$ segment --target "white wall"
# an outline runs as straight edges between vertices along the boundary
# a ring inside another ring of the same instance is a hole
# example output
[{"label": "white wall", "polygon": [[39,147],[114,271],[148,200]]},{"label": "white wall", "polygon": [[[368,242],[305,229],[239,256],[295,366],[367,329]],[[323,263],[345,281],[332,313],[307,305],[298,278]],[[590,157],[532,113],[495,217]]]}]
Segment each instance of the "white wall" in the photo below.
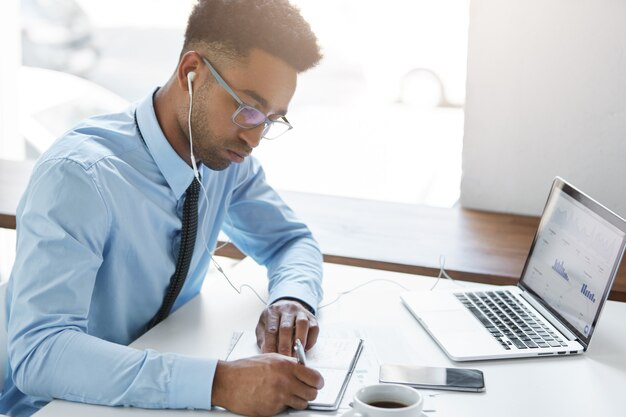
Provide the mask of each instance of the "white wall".
[{"label": "white wall", "polygon": [[0,7],[0,158],[21,159],[25,156],[23,142],[17,133],[18,122],[17,99],[18,95],[17,86],[17,79],[18,67],[21,61],[20,36],[19,0],[0,0]]},{"label": "white wall", "polygon": [[542,209],[553,177],[559,174],[622,216],[626,216],[626,0],[471,0],[466,107],[461,202],[463,206],[488,210],[538,215]]}]

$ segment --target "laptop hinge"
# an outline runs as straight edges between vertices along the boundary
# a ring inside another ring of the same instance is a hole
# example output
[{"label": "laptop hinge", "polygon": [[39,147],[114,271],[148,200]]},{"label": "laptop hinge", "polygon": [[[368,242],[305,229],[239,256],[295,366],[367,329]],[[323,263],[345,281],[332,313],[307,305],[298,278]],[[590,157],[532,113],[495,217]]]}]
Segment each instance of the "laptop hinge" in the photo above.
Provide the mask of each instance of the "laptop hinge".
[{"label": "laptop hinge", "polygon": [[577,341],[582,344],[582,341],[574,334],[556,317],[547,309],[543,305],[537,301],[531,296],[523,288],[519,287],[520,291],[520,295],[551,323],[554,327],[562,333],[568,340],[573,341]]}]

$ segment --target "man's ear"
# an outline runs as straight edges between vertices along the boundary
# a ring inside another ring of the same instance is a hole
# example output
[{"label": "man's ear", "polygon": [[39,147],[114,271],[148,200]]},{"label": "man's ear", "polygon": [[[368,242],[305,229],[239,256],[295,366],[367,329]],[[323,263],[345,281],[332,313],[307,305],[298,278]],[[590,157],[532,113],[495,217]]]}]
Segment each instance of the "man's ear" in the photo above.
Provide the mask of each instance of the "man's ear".
[{"label": "man's ear", "polygon": [[[179,87],[182,90],[189,93],[191,84],[190,79],[193,82],[199,78],[199,69],[203,63],[200,54],[195,51],[188,51],[182,55],[177,68],[177,83]],[[190,76],[191,73],[195,74]]]}]

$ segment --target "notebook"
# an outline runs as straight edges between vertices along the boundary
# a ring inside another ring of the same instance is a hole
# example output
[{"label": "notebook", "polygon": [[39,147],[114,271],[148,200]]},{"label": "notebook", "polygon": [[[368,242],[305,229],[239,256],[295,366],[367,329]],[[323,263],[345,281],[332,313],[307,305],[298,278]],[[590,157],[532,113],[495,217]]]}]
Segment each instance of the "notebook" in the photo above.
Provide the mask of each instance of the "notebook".
[{"label": "notebook", "polygon": [[[319,391],[315,400],[309,402],[308,410],[334,411],[338,409],[363,348],[363,340],[358,338],[339,338],[319,337],[314,347],[306,353],[307,366],[315,369],[321,373],[325,383],[323,388]],[[260,351],[257,345],[256,336],[253,332],[242,332],[236,337],[232,349],[228,355],[226,360],[234,360],[259,355]]]},{"label": "notebook", "polygon": [[562,179],[557,177],[554,181],[520,279],[516,286],[505,286],[487,290],[416,291],[401,294],[402,302],[451,359],[460,361],[581,354],[587,349],[620,264],[626,242],[626,221]]}]

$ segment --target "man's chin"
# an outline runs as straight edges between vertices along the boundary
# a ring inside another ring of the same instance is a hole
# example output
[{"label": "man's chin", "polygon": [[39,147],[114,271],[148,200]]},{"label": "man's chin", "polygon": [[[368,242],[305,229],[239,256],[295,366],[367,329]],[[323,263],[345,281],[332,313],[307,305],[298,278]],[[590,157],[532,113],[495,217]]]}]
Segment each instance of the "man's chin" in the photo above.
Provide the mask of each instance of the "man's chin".
[{"label": "man's chin", "polygon": [[224,170],[230,166],[232,162],[229,160],[224,160],[216,161],[211,161],[203,162],[203,164],[208,168],[214,171],[220,171]]}]

